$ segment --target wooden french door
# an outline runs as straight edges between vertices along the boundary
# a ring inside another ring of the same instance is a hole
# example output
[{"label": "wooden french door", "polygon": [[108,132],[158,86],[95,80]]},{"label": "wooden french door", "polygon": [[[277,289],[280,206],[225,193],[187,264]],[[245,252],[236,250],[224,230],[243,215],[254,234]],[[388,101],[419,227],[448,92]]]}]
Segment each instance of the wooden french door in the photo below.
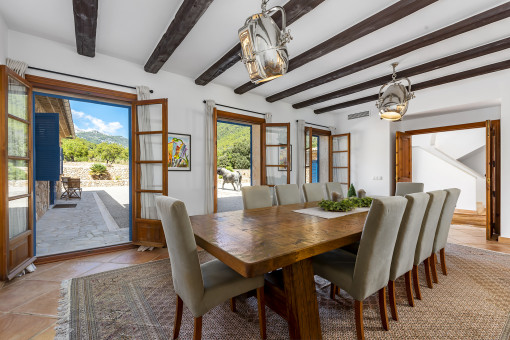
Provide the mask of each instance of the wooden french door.
[{"label": "wooden french door", "polygon": [[132,211],[132,240],[134,244],[146,246],[162,247],[166,244],[161,222],[158,218],[156,210],[155,197],[168,194],[168,107],[167,99],[154,99],[152,100],[135,101],[132,106],[132,171],[133,181],[132,200],[133,204]]},{"label": "wooden french door", "polygon": [[271,186],[282,184],[290,184],[290,162],[291,158],[290,141],[290,123],[263,123],[262,126],[261,140],[262,150],[262,167],[263,171],[261,184]]},{"label": "wooden french door", "polygon": [[493,235],[500,234],[500,152],[500,121],[498,120],[486,122],[486,217],[487,221],[486,226],[486,239],[490,240]]},{"label": "wooden french door", "polygon": [[313,181],[313,128],[311,127],[305,127],[305,183],[312,183]]},{"label": "wooden french door", "polygon": [[412,182],[412,135],[401,132],[396,132],[396,182]]},{"label": "wooden french door", "polygon": [[347,197],[347,193],[351,182],[350,177],[350,169],[351,165],[350,156],[350,132],[345,134],[331,135],[329,141],[329,162],[330,166],[329,177],[329,182],[339,182],[341,185],[344,197]]},{"label": "wooden french door", "polygon": [[0,217],[1,221],[0,230],[0,280],[7,280],[12,279],[34,261],[33,208],[34,199],[33,192],[33,173],[32,166],[33,162],[32,119],[32,87],[27,81],[5,66],[0,66],[0,137]]}]

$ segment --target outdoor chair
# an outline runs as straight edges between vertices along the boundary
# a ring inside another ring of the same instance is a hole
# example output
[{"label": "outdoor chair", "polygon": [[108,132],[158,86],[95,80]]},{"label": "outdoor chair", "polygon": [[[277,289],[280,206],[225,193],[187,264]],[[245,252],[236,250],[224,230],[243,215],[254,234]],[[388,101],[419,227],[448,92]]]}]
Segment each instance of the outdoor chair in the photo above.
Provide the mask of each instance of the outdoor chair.
[{"label": "outdoor chair", "polygon": [[80,183],[80,179],[78,178],[69,178],[67,182],[67,199],[72,198],[77,198],[81,199],[82,187],[81,189]]}]

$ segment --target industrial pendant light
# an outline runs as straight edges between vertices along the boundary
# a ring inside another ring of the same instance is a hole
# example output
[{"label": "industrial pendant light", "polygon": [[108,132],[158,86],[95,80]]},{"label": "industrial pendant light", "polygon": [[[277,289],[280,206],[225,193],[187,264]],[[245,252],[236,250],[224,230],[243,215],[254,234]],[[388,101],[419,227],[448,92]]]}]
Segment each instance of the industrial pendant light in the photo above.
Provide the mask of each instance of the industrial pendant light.
[{"label": "industrial pendant light", "polygon": [[[400,121],[408,109],[409,100],[413,99],[416,96],[411,91],[411,83],[407,76],[396,80],[396,72],[395,70],[398,63],[392,63],[393,70],[392,81],[383,85],[380,89],[379,94],[379,98],[376,105],[379,110],[380,118],[389,121]],[[407,88],[402,82],[407,80]]]},{"label": "industrial pendant light", "polygon": [[[248,71],[250,79],[253,83],[259,83],[271,80],[281,76],[287,72],[289,60],[286,44],[292,40],[290,33],[286,28],[286,17],[285,10],[279,5],[267,10],[266,5],[269,0],[262,0],[262,13],[258,13],[253,15],[247,19],[244,26],[238,31],[242,50],[242,60]],[[282,17],[282,28],[281,30],[270,16],[277,11],[281,11]]]}]

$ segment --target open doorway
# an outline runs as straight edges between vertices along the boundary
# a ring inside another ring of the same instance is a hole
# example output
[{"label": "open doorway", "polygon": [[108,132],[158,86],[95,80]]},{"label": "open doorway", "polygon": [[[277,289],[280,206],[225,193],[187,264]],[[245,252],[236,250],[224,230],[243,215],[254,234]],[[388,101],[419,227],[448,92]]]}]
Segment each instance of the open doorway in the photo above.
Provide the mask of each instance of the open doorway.
[{"label": "open doorway", "polygon": [[[36,256],[44,256],[128,243],[131,239],[130,186],[130,134],[131,108],[127,106],[38,92],[34,94],[34,114],[36,127],[41,118],[49,119],[53,117],[58,125],[57,130],[45,135],[35,135],[36,151],[35,173],[36,217]],[[59,154],[43,151],[37,152],[38,138],[47,138],[57,143]],[[47,164],[60,162],[60,171],[50,176],[45,175]]]},{"label": "open doorway", "polygon": [[245,186],[257,185],[261,185],[261,127],[265,119],[216,110],[216,159],[215,212],[221,212],[242,210],[243,208],[241,188]]},{"label": "open doorway", "polygon": [[500,233],[500,143],[499,120],[400,132],[396,133],[396,182],[421,182],[425,184],[425,191],[429,191],[454,187],[461,189],[461,194],[459,198],[452,224],[462,224],[485,228],[486,239],[490,240]]}]

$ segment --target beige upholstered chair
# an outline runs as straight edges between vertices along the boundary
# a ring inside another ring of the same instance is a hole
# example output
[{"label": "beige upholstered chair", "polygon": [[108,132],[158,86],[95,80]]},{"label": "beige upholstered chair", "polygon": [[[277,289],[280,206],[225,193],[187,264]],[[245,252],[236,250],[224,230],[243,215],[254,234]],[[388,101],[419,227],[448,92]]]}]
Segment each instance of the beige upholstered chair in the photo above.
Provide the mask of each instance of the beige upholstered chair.
[{"label": "beige upholstered chair", "polygon": [[427,192],[430,197],[422,224],[415,251],[413,267],[413,281],[416,298],[421,299],[422,298],[419,284],[418,273],[418,265],[424,261],[427,284],[429,288],[433,288],[432,278],[431,277],[429,259],[432,253],[432,249],[437,228],[439,219],[443,206],[446,195],[446,191],[442,190]]},{"label": "beige upholstered chair", "polygon": [[398,315],[396,306],[395,287],[395,280],[405,274],[405,285],[409,305],[414,307],[414,300],[411,285],[411,275],[413,267],[414,256],[418,239],[425,213],[430,196],[426,193],[415,193],[406,195],[405,198],[408,200],[405,212],[403,216],[393,254],[388,285],[388,290],[391,314],[394,320],[398,320]]},{"label": "beige upholstered chair", "polygon": [[374,293],[379,291],[379,299],[381,318],[384,329],[389,329],[386,307],[386,286],[388,282],[392,257],[401,221],[408,201],[403,197],[387,197],[374,199],[368,214],[360,242],[359,250],[357,255],[338,249],[313,257],[313,265],[315,273],[343,289],[355,299],[355,316],[358,339],[364,339],[363,322],[363,300]]},{"label": "beige upholstered chair", "polygon": [[430,262],[433,280],[436,284],[438,281],[436,266],[437,257],[436,256],[437,252],[440,252],[441,265],[443,274],[447,276],[447,271],[445,259],[445,248],[447,241],[448,235],[456,205],[461,192],[461,190],[456,188],[452,188],[450,189],[445,189],[446,193],[446,197],[440,217],[434,241]]},{"label": "beige upholstered chair", "polygon": [[264,277],[245,278],[220,261],[216,259],[201,265],[199,261],[196,243],[187,210],[183,202],[169,197],[161,196],[156,198],[156,203],[158,214],[161,219],[169,252],[174,289],[177,295],[176,312],[173,336],[173,340],[178,337],[182,318],[183,302],[194,316],[194,339],[201,339],[202,316],[214,307],[236,296],[253,290],[257,291],[259,314],[259,320],[261,337],[265,339],[266,334],[265,323],[264,284]]},{"label": "beige upholstered chair", "polygon": [[278,205],[285,205],[301,203],[300,192],[297,184],[288,184],[284,185],[276,185],[275,188],[277,198],[278,202]]},{"label": "beige upholstered chair", "polygon": [[249,187],[241,187],[243,201],[244,209],[253,209],[267,207],[272,207],[272,200],[271,191],[270,187],[266,186],[251,186]]},{"label": "beige upholstered chair", "polygon": [[332,193],[335,192],[339,193],[343,198],[342,185],[338,182],[327,182],[329,183],[325,183],[327,198],[330,200],[332,200]]},{"label": "beige upholstered chair", "polygon": [[397,182],[396,185],[396,189],[395,196],[404,196],[408,194],[420,192],[424,192],[424,184],[422,183],[406,182]]},{"label": "beige upholstered chair", "polygon": [[304,184],[303,185],[303,190],[306,203],[307,202],[309,202],[320,201],[324,199],[323,186],[323,184],[319,183],[306,183]]}]

